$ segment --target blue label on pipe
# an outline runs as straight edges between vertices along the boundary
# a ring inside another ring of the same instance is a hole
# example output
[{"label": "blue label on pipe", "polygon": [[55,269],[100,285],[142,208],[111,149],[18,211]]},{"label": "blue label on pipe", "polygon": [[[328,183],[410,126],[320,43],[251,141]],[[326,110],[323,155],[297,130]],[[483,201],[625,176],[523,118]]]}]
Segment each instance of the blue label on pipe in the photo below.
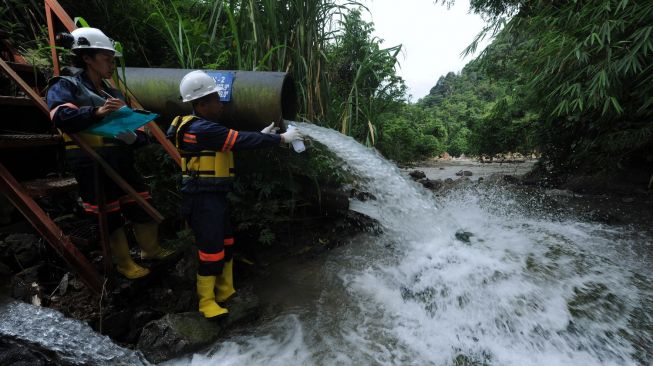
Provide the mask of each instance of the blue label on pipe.
[{"label": "blue label on pipe", "polygon": [[230,72],[206,71],[206,73],[212,77],[216,82],[218,90],[218,93],[222,102],[227,102],[231,101],[232,88],[234,76],[234,74]]}]

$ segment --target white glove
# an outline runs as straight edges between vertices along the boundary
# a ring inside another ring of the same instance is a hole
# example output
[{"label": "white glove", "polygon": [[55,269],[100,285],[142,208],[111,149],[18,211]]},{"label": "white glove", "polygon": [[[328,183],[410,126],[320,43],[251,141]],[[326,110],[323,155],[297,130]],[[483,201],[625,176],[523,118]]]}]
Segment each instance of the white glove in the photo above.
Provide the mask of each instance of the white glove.
[{"label": "white glove", "polygon": [[115,137],[125,143],[129,145],[133,144],[137,139],[137,134],[130,130],[124,130],[116,135]]},{"label": "white glove", "polygon": [[268,134],[276,134],[279,128],[278,127],[274,127],[274,122],[273,122],[262,130],[261,129],[261,133]]},{"label": "white glove", "polygon": [[299,140],[299,141],[303,140],[303,137],[297,128],[289,128],[285,133],[281,134],[282,140],[285,143],[291,143],[291,142]]}]

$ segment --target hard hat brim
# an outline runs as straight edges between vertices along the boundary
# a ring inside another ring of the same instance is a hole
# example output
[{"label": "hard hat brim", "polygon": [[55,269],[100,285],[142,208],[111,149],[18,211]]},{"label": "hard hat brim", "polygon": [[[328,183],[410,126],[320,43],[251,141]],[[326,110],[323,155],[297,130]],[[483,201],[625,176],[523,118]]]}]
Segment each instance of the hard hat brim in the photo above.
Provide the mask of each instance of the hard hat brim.
[{"label": "hard hat brim", "polygon": [[[219,91],[218,86],[217,86],[211,90],[207,91],[206,92],[196,96],[194,98],[190,99],[184,97],[182,100],[182,102],[191,102],[191,101],[199,99],[203,97],[214,93],[218,93]],[[223,102],[221,97],[220,96],[220,101]]]},{"label": "hard hat brim", "polygon": [[70,50],[74,53],[78,50],[88,49],[90,50],[94,49],[99,50],[106,50],[111,51],[114,53],[114,57],[121,57],[123,56],[122,53],[114,49],[106,47],[89,47],[85,46],[81,47],[77,46],[79,47],[74,47]]}]

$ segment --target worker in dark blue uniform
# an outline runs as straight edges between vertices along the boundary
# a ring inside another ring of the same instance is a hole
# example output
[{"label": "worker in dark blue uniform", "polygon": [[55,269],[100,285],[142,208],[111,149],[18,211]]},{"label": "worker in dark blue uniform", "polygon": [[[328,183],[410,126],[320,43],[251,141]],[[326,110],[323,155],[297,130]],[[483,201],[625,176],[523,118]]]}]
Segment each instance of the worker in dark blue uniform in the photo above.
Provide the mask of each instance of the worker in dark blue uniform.
[{"label": "worker in dark blue uniform", "polygon": [[199,311],[207,318],[214,318],[227,314],[228,310],[220,306],[217,302],[224,302],[235,293],[233,282],[233,263],[232,252],[234,243],[233,234],[229,219],[229,209],[227,193],[232,187],[234,175],[233,151],[249,149],[267,148],[302,139],[297,130],[278,135],[273,132],[274,123],[259,132],[237,131],[219,124],[223,107],[217,84],[212,77],[203,71],[193,71],[186,75],[180,83],[180,91],[183,101],[192,103],[195,114],[174,119],[167,134],[181,153],[182,184],[181,191],[183,196],[181,210],[193,231],[198,249],[199,265],[197,276],[197,291],[199,299]]},{"label": "worker in dark blue uniform", "polygon": [[[68,165],[76,177],[84,209],[87,213],[94,216],[98,215],[98,197],[96,197],[94,161],[83,152],[67,134],[74,133],[88,144],[145,199],[151,198],[148,188],[134,166],[133,149],[148,143],[148,138],[144,132],[127,130],[118,133],[115,138],[108,138],[83,131],[101,121],[104,117],[126,105],[124,96],[117,90],[110,87],[103,79],[110,79],[115,69],[114,57],[121,56],[114,48],[114,42],[101,31],[94,28],[78,28],[68,35],[74,55],[74,66],[84,70],[77,75],[57,77],[50,80],[47,98],[51,118],[54,124],[62,133],[64,138]],[[141,257],[145,259],[163,259],[173,252],[159,246],[158,237],[158,226],[138,204],[111,179],[101,172],[105,197],[105,206],[110,235],[110,244],[117,271],[129,279],[136,279],[148,274],[149,270],[135,263],[131,257],[124,227],[126,217],[133,223],[134,233],[141,250]]]}]

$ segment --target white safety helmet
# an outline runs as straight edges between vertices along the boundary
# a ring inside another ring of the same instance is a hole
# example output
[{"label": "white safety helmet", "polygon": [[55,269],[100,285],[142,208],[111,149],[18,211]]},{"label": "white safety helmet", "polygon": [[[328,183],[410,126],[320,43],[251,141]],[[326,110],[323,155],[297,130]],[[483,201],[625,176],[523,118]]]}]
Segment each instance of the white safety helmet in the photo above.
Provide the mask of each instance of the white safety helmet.
[{"label": "white safety helmet", "polygon": [[115,49],[115,42],[104,34],[101,30],[94,28],[85,27],[81,28],[77,28],[70,33],[74,37],[74,41],[72,47],[73,52],[79,49],[103,49],[113,51],[116,57],[120,57],[123,55]]},{"label": "white safety helmet", "polygon": [[179,87],[183,102],[189,102],[195,100],[212,93],[218,93],[218,86],[214,78],[209,75],[205,72],[200,70],[196,70],[185,75],[182,79]]}]

